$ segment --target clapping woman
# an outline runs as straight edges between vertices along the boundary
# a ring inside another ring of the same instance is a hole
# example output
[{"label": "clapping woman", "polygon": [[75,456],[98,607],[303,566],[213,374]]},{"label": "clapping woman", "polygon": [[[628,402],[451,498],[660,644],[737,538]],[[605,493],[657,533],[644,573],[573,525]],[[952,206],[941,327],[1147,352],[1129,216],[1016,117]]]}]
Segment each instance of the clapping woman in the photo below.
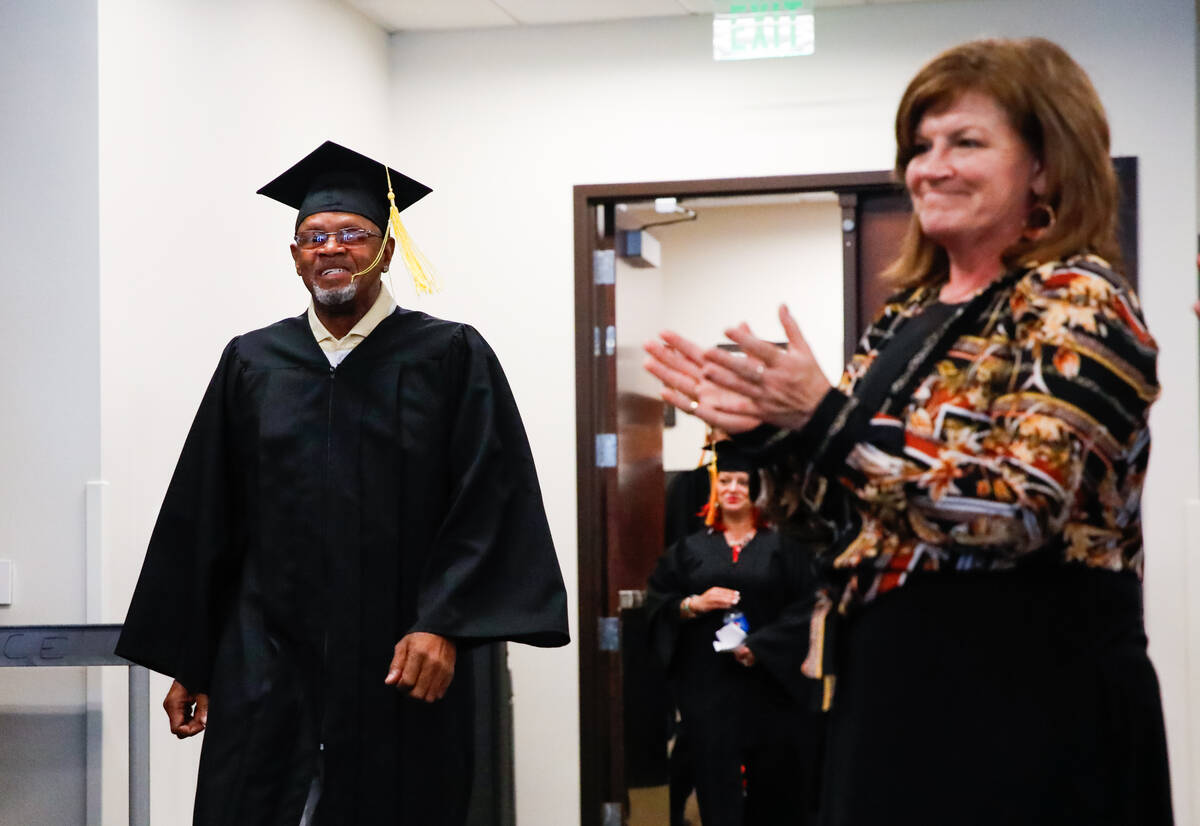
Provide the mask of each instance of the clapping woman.
[{"label": "clapping woman", "polygon": [[814,652],[807,670],[834,689],[823,823],[839,826],[910,824],[1163,826],[1172,822],[1161,705],[1142,625],[1140,499],[1149,451],[1148,411],[1158,394],[1156,349],[1131,286],[1120,273],[1116,236],[1117,192],[1104,110],[1085,72],[1056,44],[1034,39],[973,41],[936,56],[908,85],[896,115],[897,171],[912,198],[914,218],[892,275],[900,289],[870,326],[836,388],[824,380],[787,309],[780,310],[790,347],[781,352],[740,325],[728,333],[750,357],[739,360],[668,333],[649,346],[651,371],[665,382],[664,398],[729,431],[771,465],[776,512],[819,512],[838,537],[822,560],[822,599],[813,617],[816,648],[833,641],[825,632],[838,629],[835,649]]}]

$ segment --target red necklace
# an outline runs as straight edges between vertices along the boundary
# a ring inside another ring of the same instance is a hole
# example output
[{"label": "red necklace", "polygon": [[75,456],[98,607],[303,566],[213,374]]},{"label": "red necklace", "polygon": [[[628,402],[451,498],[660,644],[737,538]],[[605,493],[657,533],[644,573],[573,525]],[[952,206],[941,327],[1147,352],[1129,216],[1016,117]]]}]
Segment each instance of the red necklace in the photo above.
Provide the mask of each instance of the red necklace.
[{"label": "red necklace", "polygon": [[732,555],[732,561],[735,565],[739,560],[740,554],[744,547],[752,540],[756,533],[756,530],[752,529],[749,533],[741,537],[736,541],[730,539],[726,535],[726,539],[731,549]]}]

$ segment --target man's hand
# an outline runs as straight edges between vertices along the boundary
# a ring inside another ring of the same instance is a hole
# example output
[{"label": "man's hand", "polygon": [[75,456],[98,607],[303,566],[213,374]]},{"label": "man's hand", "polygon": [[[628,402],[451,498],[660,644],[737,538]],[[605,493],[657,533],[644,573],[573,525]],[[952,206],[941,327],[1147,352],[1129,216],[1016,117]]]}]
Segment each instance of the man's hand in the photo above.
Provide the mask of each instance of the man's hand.
[{"label": "man's hand", "polygon": [[431,703],[443,697],[453,678],[456,659],[456,648],[453,642],[446,638],[435,634],[423,632],[413,632],[402,638],[396,645],[385,683],[407,692],[414,699]]},{"label": "man's hand", "polygon": [[181,739],[200,733],[206,728],[209,699],[207,694],[194,694],[177,681],[173,681],[162,704],[168,716],[171,732]]}]

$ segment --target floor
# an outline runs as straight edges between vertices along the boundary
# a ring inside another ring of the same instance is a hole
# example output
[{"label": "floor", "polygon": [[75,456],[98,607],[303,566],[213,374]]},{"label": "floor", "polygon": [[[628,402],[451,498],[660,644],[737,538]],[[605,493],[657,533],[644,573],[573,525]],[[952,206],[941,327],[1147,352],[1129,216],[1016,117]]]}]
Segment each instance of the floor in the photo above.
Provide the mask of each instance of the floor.
[{"label": "floor", "polygon": [[[664,785],[656,787],[629,789],[630,815],[626,826],[669,826],[669,812],[668,787]],[[685,809],[685,817],[691,826],[702,826],[699,816],[694,792],[688,799]]]}]

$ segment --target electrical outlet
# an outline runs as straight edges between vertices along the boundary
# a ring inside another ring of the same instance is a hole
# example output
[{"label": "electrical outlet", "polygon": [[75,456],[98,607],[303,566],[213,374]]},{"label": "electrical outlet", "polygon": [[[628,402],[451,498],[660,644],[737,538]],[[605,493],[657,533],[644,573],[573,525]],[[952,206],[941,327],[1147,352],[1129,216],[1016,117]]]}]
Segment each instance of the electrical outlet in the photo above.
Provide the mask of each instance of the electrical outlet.
[{"label": "electrical outlet", "polygon": [[0,606],[4,606],[11,605],[12,601],[13,585],[13,563],[9,560],[0,560]]}]

